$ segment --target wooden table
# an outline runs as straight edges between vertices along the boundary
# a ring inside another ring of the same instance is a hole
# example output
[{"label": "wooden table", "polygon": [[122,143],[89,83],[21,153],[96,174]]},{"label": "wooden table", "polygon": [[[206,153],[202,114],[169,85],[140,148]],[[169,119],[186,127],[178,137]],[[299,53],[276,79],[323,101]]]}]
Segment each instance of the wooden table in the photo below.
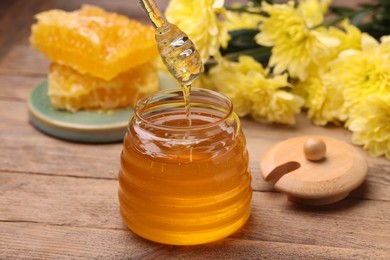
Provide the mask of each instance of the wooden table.
[{"label": "wooden table", "polygon": [[[28,42],[29,29],[35,13],[52,8],[71,10],[79,7],[79,1],[31,0],[0,1],[0,259],[21,259],[27,258],[40,259],[77,258],[111,259],[166,258],[253,259],[390,259],[390,161],[380,158],[367,157],[369,168],[368,177],[365,183],[344,200],[336,204],[317,208],[300,206],[287,202],[285,195],[275,192],[270,184],[264,182],[260,176],[258,161],[268,147],[287,138],[309,134],[319,134],[350,142],[351,134],[345,129],[333,127],[318,127],[311,125],[304,115],[298,117],[297,125],[293,127],[266,125],[242,118],[243,127],[247,140],[253,179],[253,211],[249,221],[239,232],[221,241],[205,245],[189,247],[167,246],[147,241],[135,235],[126,228],[119,214],[117,196],[117,175],[122,144],[91,145],[66,142],[42,134],[29,123],[26,101],[32,89],[45,78],[49,62],[35,50],[30,49]],[[101,1],[92,1],[110,10],[124,13],[145,20],[137,1]]]}]

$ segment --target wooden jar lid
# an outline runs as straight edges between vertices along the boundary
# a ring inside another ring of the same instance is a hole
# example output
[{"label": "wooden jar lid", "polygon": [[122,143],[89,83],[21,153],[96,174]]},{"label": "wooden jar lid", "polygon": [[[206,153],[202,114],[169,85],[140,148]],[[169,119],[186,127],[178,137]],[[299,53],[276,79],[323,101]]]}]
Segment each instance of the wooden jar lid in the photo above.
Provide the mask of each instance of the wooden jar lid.
[{"label": "wooden jar lid", "polygon": [[[352,146],[343,142],[329,137],[311,136],[304,136],[286,140],[271,147],[263,157],[260,163],[261,172],[265,181],[275,180],[275,189],[287,194],[288,200],[293,202],[314,205],[324,205],[334,203],[343,199],[353,190],[362,184],[367,175],[367,163],[363,155],[356,149]],[[321,140],[325,143],[326,149],[326,153],[323,151],[324,147],[321,147]],[[324,158],[317,156],[323,152]],[[312,159],[310,155],[314,156]]]}]

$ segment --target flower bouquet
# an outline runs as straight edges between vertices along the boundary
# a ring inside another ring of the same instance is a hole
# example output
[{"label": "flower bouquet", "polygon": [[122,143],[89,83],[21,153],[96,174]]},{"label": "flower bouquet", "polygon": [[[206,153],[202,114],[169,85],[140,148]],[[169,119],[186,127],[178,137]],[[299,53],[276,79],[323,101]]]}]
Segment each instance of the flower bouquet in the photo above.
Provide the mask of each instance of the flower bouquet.
[{"label": "flower bouquet", "polygon": [[225,6],[223,0],[171,0],[166,10],[167,19],[178,26],[189,35],[200,52],[206,68],[205,72],[195,85],[216,90],[226,95],[232,100],[236,113],[240,116],[249,115],[256,120],[269,123],[295,124],[295,114],[305,111],[309,119],[316,125],[334,124],[346,127],[353,133],[352,142],[365,147],[372,156],[384,156],[390,160],[390,20],[390,3],[384,0],[362,6],[356,10],[331,6],[331,0],[308,0],[292,1],[275,4],[270,1],[252,0],[245,4],[239,3]]}]

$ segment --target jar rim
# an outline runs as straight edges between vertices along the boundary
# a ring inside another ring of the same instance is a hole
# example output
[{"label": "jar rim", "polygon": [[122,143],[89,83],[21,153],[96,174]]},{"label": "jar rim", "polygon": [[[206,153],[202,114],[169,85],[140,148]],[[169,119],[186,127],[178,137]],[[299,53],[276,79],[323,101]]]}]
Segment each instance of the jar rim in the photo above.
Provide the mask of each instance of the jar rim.
[{"label": "jar rim", "polygon": [[148,120],[148,119],[143,116],[143,111],[146,107],[154,102],[164,100],[164,98],[160,99],[157,98],[166,96],[166,100],[170,95],[176,94],[183,95],[182,89],[178,88],[173,89],[160,90],[147,95],[137,101],[135,108],[135,112],[136,117],[144,123],[153,127],[161,129],[170,131],[175,130],[179,131],[182,130],[199,130],[215,126],[220,124],[227,120],[233,113],[233,105],[230,99],[224,95],[218,92],[212,90],[201,88],[192,88],[190,95],[190,104],[194,101],[194,97],[204,94],[211,96],[217,101],[221,102],[226,106],[226,110],[224,110],[223,115],[215,121],[206,123],[201,125],[179,126],[173,126],[157,124]]}]

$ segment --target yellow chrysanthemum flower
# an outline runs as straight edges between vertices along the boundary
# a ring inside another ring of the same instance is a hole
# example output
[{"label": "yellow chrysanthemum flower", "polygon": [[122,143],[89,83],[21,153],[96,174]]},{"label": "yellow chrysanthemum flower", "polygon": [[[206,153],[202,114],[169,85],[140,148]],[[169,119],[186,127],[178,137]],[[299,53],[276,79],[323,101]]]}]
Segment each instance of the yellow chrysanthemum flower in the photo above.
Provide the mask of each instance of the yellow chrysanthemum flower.
[{"label": "yellow chrysanthemum flower", "polygon": [[252,57],[246,56],[240,56],[238,62],[231,62],[223,59],[218,65],[210,70],[209,74],[214,83],[216,90],[224,94],[232,100],[235,111],[240,117],[249,114],[257,120],[267,122],[272,122],[288,124],[295,124],[295,115],[300,112],[300,109],[303,104],[302,98],[285,90],[289,86],[287,74],[279,75],[272,77],[268,76],[268,71],[264,69],[260,63],[256,62]]},{"label": "yellow chrysanthemum flower", "polygon": [[223,24],[228,31],[238,30],[243,29],[257,29],[262,18],[261,15],[243,12],[226,11],[225,18],[225,22],[224,20]]},{"label": "yellow chrysanthemum flower", "polygon": [[171,0],[165,12],[168,21],[176,25],[188,35],[194,43],[200,54],[204,63],[212,56],[217,57],[221,56],[219,50],[221,46],[226,47],[229,37],[227,31],[222,24],[218,17],[218,15],[224,11],[223,5],[225,0],[201,0],[197,1],[189,0]]},{"label": "yellow chrysanthemum flower", "polygon": [[337,38],[330,36],[326,30],[315,30],[309,28],[299,11],[294,7],[294,3],[291,1],[286,4],[277,4],[271,5],[264,2],[262,8],[269,16],[263,17],[263,21],[259,27],[261,32],[256,37],[256,42],[261,45],[268,46],[272,46],[272,54],[268,65],[274,67],[274,72],[279,74],[287,70],[291,77],[297,78],[304,81],[308,75],[307,68],[313,63],[318,64],[322,64],[328,60],[330,55],[330,49],[338,46],[339,42]]},{"label": "yellow chrysanthemum flower", "polygon": [[276,90],[269,90],[259,89],[254,92],[256,99],[253,103],[252,108],[252,112],[251,114],[254,119],[265,122],[273,122],[287,124],[295,124],[295,115],[300,112],[300,110],[303,104],[303,100],[298,96],[280,89]]},{"label": "yellow chrysanthemum flower", "polygon": [[250,99],[251,93],[251,86],[255,85],[254,78],[248,77],[248,74],[259,74],[264,77],[265,76],[265,72],[262,66],[250,57],[245,56],[241,56],[238,62],[231,62],[225,59],[221,60],[219,64],[211,69],[209,73],[211,79],[214,83],[216,90],[224,94],[233,102],[234,108],[238,116],[243,116],[248,115],[251,111],[252,103]]},{"label": "yellow chrysanthemum flower", "polygon": [[325,65],[321,68],[311,70],[310,75],[306,80],[296,83],[296,93],[305,98],[306,102],[304,106],[308,108],[308,116],[317,124],[323,125],[329,122],[337,123],[346,121],[357,106],[365,102],[368,97],[374,95],[387,95],[390,91],[390,49],[388,46],[390,41],[390,37],[384,37],[381,44],[371,37],[364,35],[361,50],[353,49],[347,50],[340,53],[339,57],[330,63]]},{"label": "yellow chrysanthemum flower", "polygon": [[333,55],[329,58],[332,59],[336,58],[339,53],[345,50],[350,49],[362,50],[362,45],[363,35],[367,35],[362,33],[358,28],[351,24],[348,20],[345,20],[341,22],[340,27],[330,27],[328,31],[329,35],[333,37],[338,39],[340,43],[337,47],[331,50],[332,54]]},{"label": "yellow chrysanthemum flower", "polygon": [[[345,111],[340,112],[344,106],[344,96],[342,92],[342,88],[339,87],[339,77],[333,75],[335,72],[333,68],[335,66],[334,62],[325,62],[320,65],[312,64],[307,68],[308,76],[305,80],[296,83],[295,93],[305,98],[305,106],[308,110],[308,116],[316,125],[324,125],[330,122],[338,125],[345,121],[348,117],[348,113]],[[355,26],[349,24],[348,20],[342,21],[341,28],[330,27],[329,33],[340,40],[340,45],[336,48],[330,49],[329,60],[330,61],[336,58],[343,50],[362,50],[363,40],[366,35],[361,33]]]},{"label": "yellow chrysanthemum flower", "polygon": [[[344,103],[344,99],[341,91],[336,84],[327,77],[325,72],[321,69],[315,67],[310,71],[309,76],[306,80],[297,82],[295,84],[296,88],[294,89],[294,93],[304,98],[305,102],[305,108],[307,108],[307,114],[314,124],[319,125],[325,125],[330,122],[339,125],[346,120],[340,114],[340,110]],[[326,65],[324,69],[326,71]]]},{"label": "yellow chrysanthemum flower", "polygon": [[365,102],[360,104],[356,108],[351,114],[348,127],[353,133],[352,142],[358,145],[363,145],[364,148],[367,149],[372,156],[380,156],[385,155],[390,161],[390,91],[386,96],[371,96],[366,99]]},{"label": "yellow chrysanthemum flower", "polygon": [[299,1],[298,10],[304,19],[307,26],[312,27],[318,25],[322,23],[324,19],[324,16],[327,12],[332,0],[301,0]]},{"label": "yellow chrysanthemum flower", "polygon": [[381,39],[381,44],[379,49],[379,53],[382,55],[387,55],[388,58],[390,54],[390,35],[386,35],[388,36],[383,36]]},{"label": "yellow chrysanthemum flower", "polygon": [[332,83],[337,85],[344,97],[344,103],[339,114],[347,118],[357,105],[364,103],[367,97],[374,95],[382,96],[387,95],[390,91],[390,54],[385,51],[387,44],[385,37],[381,44],[377,43],[373,38],[367,38],[367,35],[362,50],[347,50],[341,53],[338,58],[331,63],[329,73],[326,75]]}]

